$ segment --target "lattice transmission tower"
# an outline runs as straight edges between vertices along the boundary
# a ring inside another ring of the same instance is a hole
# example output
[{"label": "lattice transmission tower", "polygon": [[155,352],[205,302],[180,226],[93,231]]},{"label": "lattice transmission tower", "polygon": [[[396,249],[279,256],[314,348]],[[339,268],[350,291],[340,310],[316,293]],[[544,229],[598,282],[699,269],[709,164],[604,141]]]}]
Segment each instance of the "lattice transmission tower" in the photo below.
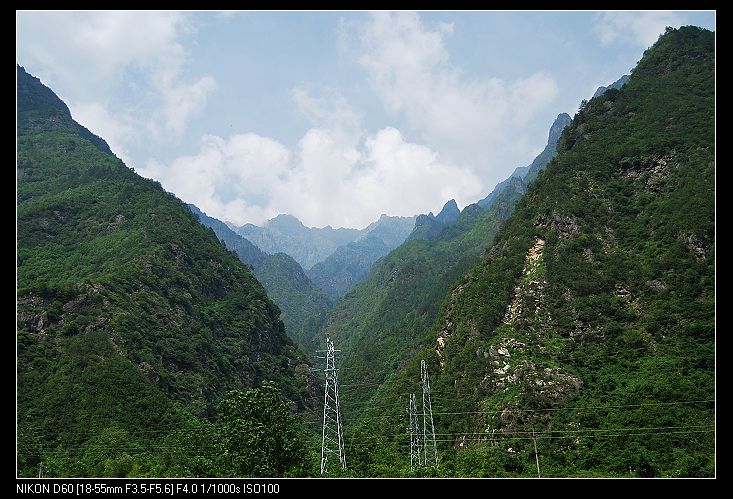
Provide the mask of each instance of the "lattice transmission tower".
[{"label": "lattice transmission tower", "polygon": [[421,377],[423,393],[423,437],[422,441],[423,445],[423,452],[424,458],[421,464],[438,468],[438,459],[434,425],[432,411],[429,380],[426,360],[421,360]]},{"label": "lattice transmission tower", "polygon": [[338,461],[342,468],[346,469],[342,423],[340,408],[338,386],[338,377],[335,362],[335,351],[333,341],[328,338],[326,340],[327,347],[325,351],[326,366],[324,370],[325,378],[323,421],[322,443],[321,474],[328,472],[329,460]]},{"label": "lattice transmission tower", "polygon": [[410,434],[410,456],[411,470],[415,470],[419,466],[424,465],[424,457],[421,445],[421,436],[418,417],[416,401],[416,395],[410,393],[409,404],[407,411],[409,416],[409,425],[408,429]]}]

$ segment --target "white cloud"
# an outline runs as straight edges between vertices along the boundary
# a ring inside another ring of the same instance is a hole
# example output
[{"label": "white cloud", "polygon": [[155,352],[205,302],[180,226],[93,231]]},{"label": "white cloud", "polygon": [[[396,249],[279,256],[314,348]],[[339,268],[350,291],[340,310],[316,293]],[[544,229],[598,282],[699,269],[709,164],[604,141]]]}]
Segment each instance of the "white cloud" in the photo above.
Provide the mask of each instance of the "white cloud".
[{"label": "white cloud", "polygon": [[640,45],[646,48],[652,45],[664,31],[667,26],[678,27],[682,24],[682,18],[675,13],[663,11],[629,12],[600,12],[594,19],[594,29],[602,45],[607,46],[617,42],[632,45]]},{"label": "white cloud", "polygon": [[331,88],[319,88],[319,95],[315,95],[310,91],[302,87],[296,87],[292,92],[292,97],[299,112],[315,127],[328,129],[333,133],[339,133],[343,135],[342,139],[356,143],[363,134],[362,125],[363,116],[351,108],[343,95]]},{"label": "white cloud", "polygon": [[[206,75],[194,83],[178,83],[169,81],[163,82],[159,88],[163,102],[163,113],[165,130],[179,136],[183,134],[190,119],[197,114],[205,107],[208,94],[217,87],[216,82],[211,76]],[[153,127],[156,132],[158,127]]]},{"label": "white cloud", "polygon": [[[291,150],[271,139],[250,134],[205,138],[198,153],[166,164],[151,163],[145,173],[161,180],[164,186],[211,215],[238,224],[250,222],[260,224],[279,213],[292,213],[308,225],[363,227],[385,212],[396,215],[412,215],[437,210],[452,197],[462,206],[477,200],[514,168],[519,150],[527,156],[537,148],[522,129],[558,94],[557,85],[549,74],[538,72],[508,82],[497,78],[469,79],[452,66],[443,41],[455,30],[453,24],[441,23],[431,28],[424,27],[417,13],[375,13],[366,24],[342,23],[340,34],[357,33],[358,49],[342,55],[356,58],[365,69],[378,96],[390,111],[404,115],[422,143],[409,140],[398,128],[388,126],[371,133],[363,128],[363,119],[335,89],[296,87],[291,94],[297,109],[312,125]],[[241,183],[246,189],[235,188]]]},{"label": "white cloud", "polygon": [[227,139],[211,136],[204,137],[197,155],[179,158],[168,164],[152,162],[140,173],[160,180],[165,188],[174,192],[185,201],[194,203],[210,215],[236,224],[261,223],[279,213],[291,213],[308,225],[362,227],[378,218],[381,213],[407,216],[439,209],[445,201],[459,193],[458,203],[462,205],[476,200],[483,191],[481,180],[468,170],[442,160],[439,154],[425,146],[408,142],[396,128],[386,127],[371,135],[365,135],[359,126],[360,118],[337,93],[327,92],[328,97],[313,97],[302,89],[294,92],[294,99],[315,125],[304,134],[292,152],[272,139],[253,134],[235,135]]},{"label": "white cloud", "polygon": [[[394,13],[380,12],[373,14],[368,22],[357,28],[359,62],[366,70],[374,88],[388,109],[394,113],[403,114],[419,137],[449,161],[469,166],[490,182],[500,180],[504,174],[517,166],[509,144],[526,133],[523,129],[558,94],[558,86],[550,75],[544,72],[539,72],[511,81],[494,78],[479,79],[465,77],[463,73],[452,65],[444,41],[454,30],[453,24],[439,23],[433,28],[426,27],[416,13],[404,12]],[[486,49],[502,50],[501,46]]]},{"label": "white cloud", "polygon": [[73,114],[76,121],[83,124],[94,133],[104,139],[108,144],[113,152],[125,162],[129,162],[129,154],[126,145],[136,133],[136,124],[134,118],[129,116],[121,115],[114,117],[110,116],[109,111],[102,104],[95,102],[88,102],[84,103],[69,104],[73,109]]},{"label": "white cloud", "polygon": [[48,83],[68,102],[72,112],[82,123],[96,133],[103,133],[111,144],[117,144],[119,155],[136,141],[145,140],[144,135],[151,131],[173,138],[182,135],[190,120],[205,106],[207,96],[217,85],[209,74],[191,78],[185,75],[186,52],[182,43],[183,38],[196,32],[186,13],[177,12],[90,11],[86,12],[22,12],[18,14],[18,37],[19,53],[31,71]]},{"label": "white cloud", "polygon": [[[236,222],[264,219],[263,208],[268,206],[265,197],[287,172],[290,154],[286,147],[271,139],[250,133],[232,136],[227,140],[211,135],[203,137],[199,153],[194,156],[180,157],[166,165],[152,160],[139,172],[143,175],[158,179],[166,189],[176,193],[181,199],[192,203],[211,215]],[[260,198],[260,202],[251,202]]]}]

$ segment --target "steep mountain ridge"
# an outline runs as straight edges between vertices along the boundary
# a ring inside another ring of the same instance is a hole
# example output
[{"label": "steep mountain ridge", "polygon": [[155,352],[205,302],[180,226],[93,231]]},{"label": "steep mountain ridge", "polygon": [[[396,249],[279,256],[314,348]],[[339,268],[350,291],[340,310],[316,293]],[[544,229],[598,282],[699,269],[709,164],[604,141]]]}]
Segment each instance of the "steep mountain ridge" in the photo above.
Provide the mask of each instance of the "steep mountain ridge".
[{"label": "steep mountain ridge", "polygon": [[238,235],[224,223],[207,215],[190,203],[189,208],[198,217],[202,224],[212,229],[216,235],[229,250],[234,251],[242,262],[251,266],[255,276],[265,289],[268,295],[281,310],[281,318],[289,335],[308,352],[315,350],[313,339],[325,320],[332,307],[332,303],[320,288],[311,281],[302,268],[293,258],[283,253],[277,253],[273,255],[266,254],[246,239]]},{"label": "steep mountain ridge", "polygon": [[594,93],[593,98],[599,97],[609,89],[619,89],[623,87],[628,81],[631,75],[622,75],[619,79],[607,86],[600,86]]},{"label": "steep mountain ridge", "polygon": [[565,113],[561,113],[556,118],[550,128],[548,135],[548,140],[546,145],[542,152],[536,157],[530,165],[522,167],[517,167],[509,178],[499,183],[490,194],[477,203],[484,209],[489,209],[498,195],[507,185],[510,179],[515,177],[525,180],[525,184],[529,184],[535,179],[537,175],[557,154],[557,144],[564,129],[570,123],[571,119],[569,115]]},{"label": "steep mountain ridge", "polygon": [[542,476],[713,476],[715,469],[715,35],[697,27],[670,28],[646,53],[623,88],[609,90],[588,102],[563,132],[557,156],[531,186],[485,256],[448,292],[435,326],[404,371],[381,387],[374,408],[365,414],[365,432],[369,433],[369,415],[400,418],[406,404],[405,394],[418,390],[420,360],[428,360],[437,432],[442,435],[439,447],[451,473],[476,476],[535,475],[541,463]]},{"label": "steep mountain ridge", "polygon": [[457,221],[461,213],[454,199],[452,199],[445,203],[443,207],[436,217],[432,212],[418,215],[416,219],[414,229],[410,234],[408,239],[431,239],[439,235],[444,229]]},{"label": "steep mountain ridge", "polygon": [[[265,380],[276,380],[295,407],[313,407],[315,392],[307,361],[286,335],[278,311],[252,273],[201,224],[180,200],[165,192],[157,182],[141,178],[110,153],[106,143],[74,121],[65,104],[40,82],[18,65],[17,214],[17,374],[18,462],[23,472],[35,474],[42,459],[49,475],[75,475],[87,473],[76,467],[87,451],[111,463],[123,462],[131,453],[152,452],[167,433],[148,434],[150,428],[172,428],[197,416],[213,415],[215,404],[229,389],[256,386]],[[100,443],[111,434],[121,436],[126,446]]]}]

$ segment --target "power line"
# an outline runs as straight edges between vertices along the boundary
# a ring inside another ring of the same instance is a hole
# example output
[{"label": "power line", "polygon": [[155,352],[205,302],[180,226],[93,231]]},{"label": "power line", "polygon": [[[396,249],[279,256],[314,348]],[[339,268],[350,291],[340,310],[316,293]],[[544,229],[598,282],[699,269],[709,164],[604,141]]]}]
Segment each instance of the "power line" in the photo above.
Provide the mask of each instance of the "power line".
[{"label": "power line", "polygon": [[[596,429],[556,430],[550,430],[536,435],[536,439],[580,438],[604,436],[643,435],[671,435],[709,433],[715,431],[715,424],[705,425],[677,426],[642,427],[631,427]],[[527,430],[517,431],[499,431],[492,433],[479,432],[484,436],[493,438],[497,437],[515,440],[532,440],[531,431]],[[205,445],[161,445],[146,446],[146,448],[167,450],[206,449],[215,449],[219,447],[213,444]],[[96,449],[135,451],[144,452],[148,449],[126,445],[114,445],[98,446],[94,445]],[[458,432],[456,433],[439,433],[435,435],[442,437],[471,435],[480,433],[466,433]],[[372,435],[364,438],[380,438],[392,436],[399,437],[406,437],[405,432],[389,435]],[[436,442],[454,442],[456,439],[436,438]],[[43,448],[42,444],[30,445],[28,447]],[[586,434],[577,434],[584,431],[593,432]],[[558,435],[546,433],[569,433]],[[692,430],[688,428],[701,428]],[[405,446],[409,442],[403,442]],[[72,447],[84,447],[82,445]],[[54,449],[60,451],[65,449]]]},{"label": "power line", "polygon": [[[654,402],[635,404],[612,404],[606,405],[584,406],[558,407],[554,408],[532,409],[511,408],[515,412],[540,412],[551,411],[574,410],[586,411],[602,409],[642,407],[655,406],[678,405],[698,404],[715,402],[715,399],[699,399],[697,400],[658,402]],[[442,412],[433,412],[434,416],[442,415],[491,414],[498,414],[503,411],[498,409],[493,411],[488,410],[470,411]],[[397,417],[391,413],[387,415],[373,416],[361,418],[358,421],[362,421]],[[310,421],[304,420],[303,423],[317,423],[320,421]]]},{"label": "power line", "polygon": [[[540,352],[532,349],[531,354],[537,356],[543,355],[549,357],[538,360],[543,361],[584,360],[600,357],[607,359],[612,358],[627,357],[630,352],[648,351],[659,348],[678,346],[684,346],[682,345],[663,343],[660,344],[633,348],[625,348],[618,353],[606,353],[602,352],[590,353],[582,353],[580,357],[569,355],[561,357],[554,356],[549,352]],[[687,342],[684,344],[688,346],[691,344],[707,345],[714,346],[714,340],[703,340],[701,341],[693,341]],[[365,386],[370,385],[381,386],[389,381],[385,379],[383,383],[365,383],[359,384]],[[654,353],[660,353],[663,355],[669,354],[665,352],[651,352]],[[627,359],[631,361],[642,360],[640,359]],[[684,359],[675,359],[677,360],[685,360]],[[344,369],[351,369],[349,368],[341,368]]]}]

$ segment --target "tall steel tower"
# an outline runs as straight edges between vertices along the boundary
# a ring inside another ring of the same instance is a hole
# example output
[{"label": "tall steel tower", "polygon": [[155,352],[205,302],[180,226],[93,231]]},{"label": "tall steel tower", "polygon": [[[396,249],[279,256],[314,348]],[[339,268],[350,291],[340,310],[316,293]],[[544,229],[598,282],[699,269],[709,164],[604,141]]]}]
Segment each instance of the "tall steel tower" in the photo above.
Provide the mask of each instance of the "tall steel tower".
[{"label": "tall steel tower", "polygon": [[424,458],[421,463],[425,465],[433,465],[436,469],[438,466],[438,460],[437,449],[433,419],[430,392],[430,387],[427,366],[425,360],[421,360],[421,377],[423,393],[423,444]]},{"label": "tall steel tower", "polygon": [[411,470],[415,470],[415,468],[424,464],[424,457],[421,446],[421,440],[416,401],[416,395],[414,394],[410,394],[409,405],[407,410],[409,417],[409,425],[408,429],[410,433],[410,456]]},{"label": "tall steel tower", "polygon": [[326,356],[324,401],[323,420],[321,474],[328,472],[329,457],[334,461],[338,461],[345,470],[346,465],[341,417],[338,390],[338,377],[335,365],[335,351],[333,341],[327,338]]}]

